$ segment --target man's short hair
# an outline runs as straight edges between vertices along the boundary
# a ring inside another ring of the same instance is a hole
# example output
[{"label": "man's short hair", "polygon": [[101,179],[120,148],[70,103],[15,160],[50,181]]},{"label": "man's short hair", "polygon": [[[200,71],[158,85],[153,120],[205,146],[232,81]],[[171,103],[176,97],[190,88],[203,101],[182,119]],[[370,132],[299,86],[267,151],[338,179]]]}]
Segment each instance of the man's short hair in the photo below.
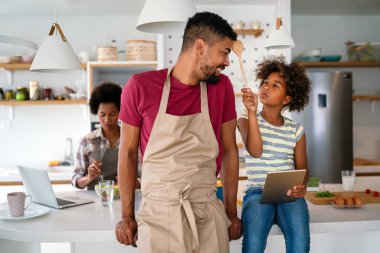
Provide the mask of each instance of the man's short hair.
[{"label": "man's short hair", "polygon": [[234,42],[237,38],[237,35],[227,21],[220,16],[214,13],[208,12],[199,12],[189,19],[185,29],[183,38],[182,51],[192,46],[197,39],[201,39],[205,41],[209,44],[212,44],[226,37],[231,38]]}]

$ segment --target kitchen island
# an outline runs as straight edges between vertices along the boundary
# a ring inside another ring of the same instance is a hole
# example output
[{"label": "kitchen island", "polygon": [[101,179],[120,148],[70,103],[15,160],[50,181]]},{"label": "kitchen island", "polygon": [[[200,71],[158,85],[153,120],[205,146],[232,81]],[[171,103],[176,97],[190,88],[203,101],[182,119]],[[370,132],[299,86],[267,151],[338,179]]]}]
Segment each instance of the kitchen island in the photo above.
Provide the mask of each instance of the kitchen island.
[{"label": "kitchen island", "polygon": [[[72,190],[69,194],[93,199],[94,203],[61,210],[51,209],[47,214],[34,218],[18,221],[0,221],[0,246],[1,252],[40,252],[39,243],[65,243],[70,245],[65,252],[89,252],[93,253],[106,251],[119,252],[138,252],[133,248],[118,244],[115,237],[114,230],[115,225],[120,219],[120,200],[115,200],[112,207],[103,207],[95,193],[86,191]],[[314,205],[308,201],[311,225],[311,252],[346,252],[350,253],[357,252],[380,252],[380,245],[377,240],[380,236],[380,204],[367,204],[359,209],[338,209],[330,205]],[[282,234],[277,226],[273,226],[268,241],[267,252],[284,252],[284,246]],[[380,191],[379,177],[359,177],[355,186],[355,190],[363,190],[368,187]],[[231,242],[231,252],[241,252],[241,240]],[[341,185],[325,185],[326,189],[333,191],[341,191]],[[22,249],[13,250],[12,246],[16,242],[24,242]],[[139,199],[137,196],[135,205],[138,206]],[[4,208],[6,203],[2,203],[0,208]],[[242,181],[240,186],[245,185]]]}]

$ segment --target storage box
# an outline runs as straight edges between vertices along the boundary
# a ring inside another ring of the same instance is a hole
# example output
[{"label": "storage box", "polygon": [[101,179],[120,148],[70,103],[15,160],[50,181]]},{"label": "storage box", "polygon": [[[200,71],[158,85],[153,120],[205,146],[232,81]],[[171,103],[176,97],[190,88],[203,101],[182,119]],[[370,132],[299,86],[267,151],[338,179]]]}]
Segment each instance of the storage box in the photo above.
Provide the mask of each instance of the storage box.
[{"label": "storage box", "polygon": [[346,43],[347,47],[347,51],[348,57],[350,61],[380,61],[380,43],[376,42],[360,43],[355,43],[350,41]]},{"label": "storage box", "polygon": [[100,61],[117,61],[117,49],[116,47],[108,46],[99,46],[98,49],[98,56],[97,60]]},{"label": "storage box", "polygon": [[154,41],[142,40],[129,40],[128,42],[127,40],[126,51],[126,60],[129,61],[156,61],[156,42]]}]

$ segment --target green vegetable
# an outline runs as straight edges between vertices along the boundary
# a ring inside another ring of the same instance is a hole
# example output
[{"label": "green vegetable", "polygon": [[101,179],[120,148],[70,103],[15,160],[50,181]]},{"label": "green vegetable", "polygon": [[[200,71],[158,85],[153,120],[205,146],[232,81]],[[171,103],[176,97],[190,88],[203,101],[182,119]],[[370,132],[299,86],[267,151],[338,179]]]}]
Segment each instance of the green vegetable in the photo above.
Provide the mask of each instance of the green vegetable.
[{"label": "green vegetable", "polygon": [[336,194],[331,193],[328,191],[322,191],[324,192],[319,192],[315,193],[315,197],[319,198],[330,197],[334,197],[335,195]]},{"label": "green vegetable", "polygon": [[318,187],[320,182],[320,178],[316,177],[310,177],[308,180],[307,186],[310,187]]}]

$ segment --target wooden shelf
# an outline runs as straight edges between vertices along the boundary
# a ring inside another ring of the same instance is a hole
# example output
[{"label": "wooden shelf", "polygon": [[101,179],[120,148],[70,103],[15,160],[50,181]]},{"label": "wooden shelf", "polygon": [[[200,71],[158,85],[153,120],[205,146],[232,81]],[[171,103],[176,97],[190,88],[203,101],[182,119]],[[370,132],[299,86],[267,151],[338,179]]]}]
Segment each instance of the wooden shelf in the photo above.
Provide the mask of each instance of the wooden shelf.
[{"label": "wooden shelf", "polygon": [[[0,69],[5,69],[13,71],[14,70],[29,70],[31,65],[30,63],[12,63],[10,64],[0,64]],[[87,64],[81,64],[81,68],[85,70],[87,68]]]},{"label": "wooden shelf", "polygon": [[353,100],[357,100],[358,101],[362,100],[371,101],[376,100],[380,100],[380,95],[353,95]]},{"label": "wooden shelf", "polygon": [[254,35],[256,38],[260,36],[264,30],[262,29],[236,29],[238,30],[233,30],[239,35]]},{"label": "wooden shelf", "polygon": [[334,67],[372,67],[377,68],[375,67],[380,67],[380,62],[361,62],[345,61],[347,62],[341,61],[343,62],[298,62],[305,67],[312,68]]},{"label": "wooden shelf", "polygon": [[4,101],[0,101],[0,105],[9,105],[13,106],[30,105],[75,105],[86,104],[88,103],[87,100],[36,100],[16,101],[14,100],[6,101],[2,100]]}]

